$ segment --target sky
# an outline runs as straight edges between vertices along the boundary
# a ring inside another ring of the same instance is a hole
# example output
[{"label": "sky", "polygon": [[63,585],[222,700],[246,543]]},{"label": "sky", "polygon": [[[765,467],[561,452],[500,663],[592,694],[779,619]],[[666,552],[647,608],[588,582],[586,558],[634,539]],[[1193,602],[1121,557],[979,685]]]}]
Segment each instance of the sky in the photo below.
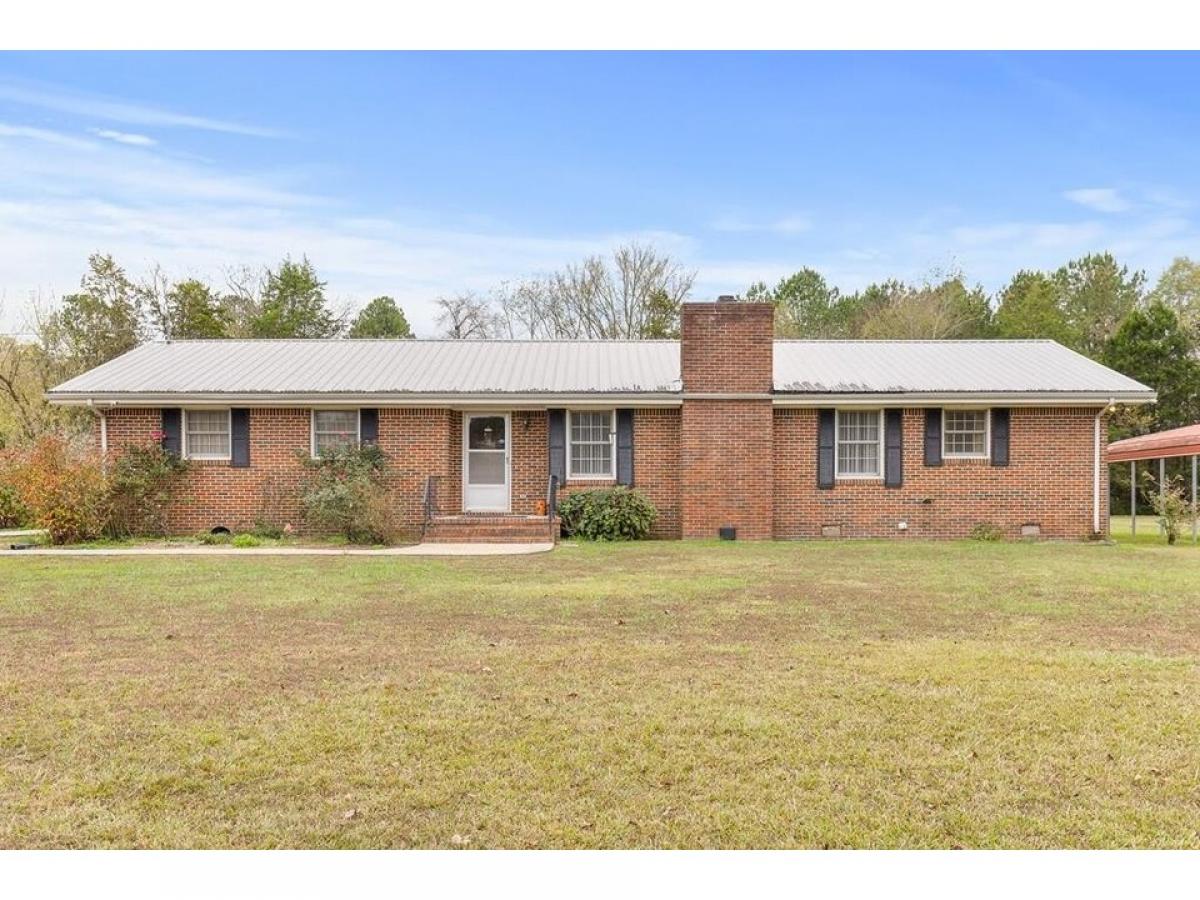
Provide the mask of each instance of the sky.
[{"label": "sky", "polygon": [[230,268],[308,255],[336,305],[357,308],[381,293],[396,297],[420,336],[434,336],[436,297],[547,272],[630,241],[650,243],[696,272],[695,298],[707,299],[812,266],[847,291],[890,277],[917,281],[954,269],[994,292],[1021,268],[1054,268],[1083,253],[1106,250],[1154,278],[1175,255],[1200,256],[1200,103],[1200,56],[1182,54],[592,53],[6,53],[0,54],[0,333],[26,329],[34,296],[46,303],[76,288],[90,252],[109,252],[136,277],[157,263],[172,277],[202,277],[219,285]]}]

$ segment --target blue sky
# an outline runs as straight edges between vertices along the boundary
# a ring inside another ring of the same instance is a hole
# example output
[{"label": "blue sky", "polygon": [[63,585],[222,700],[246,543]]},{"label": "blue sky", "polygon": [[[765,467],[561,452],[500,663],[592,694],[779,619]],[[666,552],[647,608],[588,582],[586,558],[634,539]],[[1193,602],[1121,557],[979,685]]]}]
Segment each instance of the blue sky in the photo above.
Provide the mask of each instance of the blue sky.
[{"label": "blue sky", "polygon": [[356,307],[380,292],[397,297],[421,334],[432,334],[434,298],[544,271],[634,239],[653,243],[697,271],[696,296],[742,291],[755,279],[772,281],[807,264],[848,290],[888,276],[915,279],[953,267],[993,290],[1021,267],[1053,267],[1086,251],[1109,250],[1153,276],[1176,254],[1200,256],[1198,56],[1164,54],[591,54],[5,53],[0,65],[0,330],[19,330],[35,291],[45,299],[73,290],[90,251],[112,252],[136,275],[157,261],[170,273],[220,279],[225,268],[307,253],[327,279],[334,300]]}]

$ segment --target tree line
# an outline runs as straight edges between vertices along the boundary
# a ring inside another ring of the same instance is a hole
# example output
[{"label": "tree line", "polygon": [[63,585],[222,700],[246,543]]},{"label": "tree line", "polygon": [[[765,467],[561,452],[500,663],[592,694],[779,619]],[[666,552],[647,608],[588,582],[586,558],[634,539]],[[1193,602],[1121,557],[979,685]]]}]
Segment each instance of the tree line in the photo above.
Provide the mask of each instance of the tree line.
[{"label": "tree line", "polygon": [[[852,292],[842,290],[813,268],[803,268],[771,285],[761,281],[748,286],[738,299],[773,303],[778,336],[795,338],[913,339],[1049,338],[1149,385],[1160,393],[1157,406],[1122,410],[1112,420],[1111,438],[1200,421],[1200,262],[1177,258],[1153,284],[1105,252],[1070,260],[1054,271],[1022,270],[993,295],[956,272],[936,273],[916,283],[889,279]],[[45,389],[123,353],[147,339],[413,337],[406,315],[391,297],[377,296],[356,314],[336,307],[311,261],[286,258],[274,267],[230,269],[220,287],[195,278],[171,279],[157,266],[143,279],[134,279],[109,254],[91,256],[79,290],[63,297],[52,309],[36,311],[33,341],[0,337],[0,445],[31,439],[70,422],[71,412],[49,408],[41,398]],[[539,276],[501,284],[487,293],[468,291],[436,298],[438,335],[449,338],[616,339],[677,338],[682,304],[692,293],[696,273],[653,247],[634,243]]]}]

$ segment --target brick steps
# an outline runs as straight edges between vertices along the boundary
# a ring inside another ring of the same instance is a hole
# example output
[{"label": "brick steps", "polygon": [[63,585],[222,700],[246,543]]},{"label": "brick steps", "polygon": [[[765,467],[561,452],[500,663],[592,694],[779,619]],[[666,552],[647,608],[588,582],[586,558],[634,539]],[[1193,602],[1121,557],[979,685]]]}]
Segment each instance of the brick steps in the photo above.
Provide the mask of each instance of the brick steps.
[{"label": "brick steps", "polygon": [[425,526],[424,541],[431,543],[532,543],[551,542],[557,539],[559,529],[557,519],[552,523],[546,516],[490,515],[439,516]]}]

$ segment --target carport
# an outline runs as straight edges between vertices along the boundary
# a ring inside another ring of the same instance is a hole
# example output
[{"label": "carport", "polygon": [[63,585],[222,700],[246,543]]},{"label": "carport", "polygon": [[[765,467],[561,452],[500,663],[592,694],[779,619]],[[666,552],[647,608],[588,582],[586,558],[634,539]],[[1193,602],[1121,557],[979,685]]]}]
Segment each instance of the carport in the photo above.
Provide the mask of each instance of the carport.
[{"label": "carport", "polygon": [[[1109,445],[1106,452],[1106,461],[1110,464],[1129,462],[1131,479],[1130,496],[1131,532],[1136,535],[1137,509],[1137,462],[1158,460],[1158,480],[1160,491],[1165,489],[1166,482],[1165,467],[1167,459],[1191,456],[1191,499],[1193,512],[1196,508],[1197,494],[1197,457],[1200,453],[1200,424],[1182,427],[1130,438],[1115,442]],[[1193,513],[1192,524],[1192,538],[1194,544],[1197,540],[1197,519]]]}]

